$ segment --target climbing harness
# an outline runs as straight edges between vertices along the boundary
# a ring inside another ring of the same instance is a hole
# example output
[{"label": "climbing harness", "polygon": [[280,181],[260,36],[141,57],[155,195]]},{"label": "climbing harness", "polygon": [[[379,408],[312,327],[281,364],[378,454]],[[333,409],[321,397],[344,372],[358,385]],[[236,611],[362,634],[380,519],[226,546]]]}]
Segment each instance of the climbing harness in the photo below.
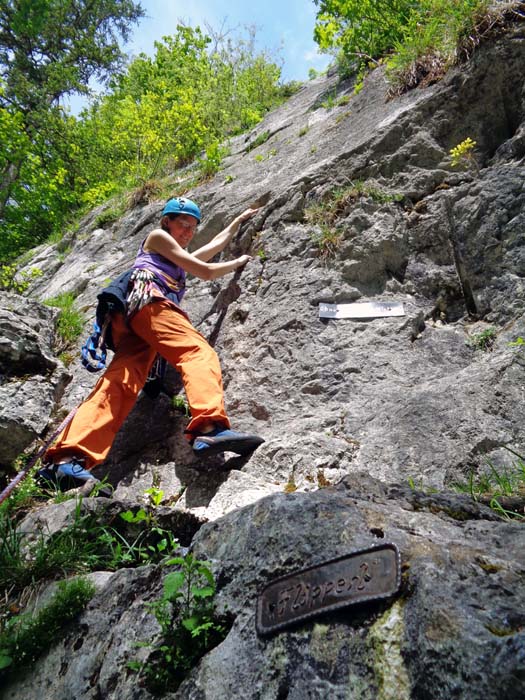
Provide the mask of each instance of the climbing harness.
[{"label": "climbing harness", "polygon": [[[157,276],[151,271],[146,269],[133,269],[100,294],[96,320],[93,327],[93,331],[81,349],[81,361],[84,368],[93,373],[106,369],[107,348],[114,349],[111,337],[111,314],[114,309],[125,313],[128,318],[148,304],[155,298]],[[163,389],[163,381],[166,373],[167,363],[161,356],[157,355],[143,389],[150,398],[156,398]],[[124,291],[126,287],[128,291],[124,298]],[[108,291],[112,289],[117,291]]]}]

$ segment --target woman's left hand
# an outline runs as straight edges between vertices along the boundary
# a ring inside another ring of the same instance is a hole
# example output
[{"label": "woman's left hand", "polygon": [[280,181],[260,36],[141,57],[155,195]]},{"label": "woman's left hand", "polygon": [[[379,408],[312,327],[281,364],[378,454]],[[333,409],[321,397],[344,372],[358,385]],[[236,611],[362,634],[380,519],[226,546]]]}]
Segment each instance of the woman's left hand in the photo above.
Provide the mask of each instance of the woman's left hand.
[{"label": "woman's left hand", "polygon": [[261,209],[261,207],[257,207],[259,208],[248,208],[237,217],[236,218],[236,222],[241,223],[251,218],[257,214]]}]

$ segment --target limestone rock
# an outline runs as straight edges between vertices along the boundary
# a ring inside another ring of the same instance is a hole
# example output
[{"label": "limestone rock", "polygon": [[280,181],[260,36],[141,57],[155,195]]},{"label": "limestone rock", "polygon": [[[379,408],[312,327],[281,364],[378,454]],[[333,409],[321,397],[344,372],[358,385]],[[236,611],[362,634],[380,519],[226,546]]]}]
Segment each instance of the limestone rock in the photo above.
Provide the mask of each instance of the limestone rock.
[{"label": "limestone rock", "polygon": [[[515,340],[525,337],[525,224],[524,78],[525,40],[521,23],[499,38],[479,47],[470,63],[453,69],[437,84],[388,100],[384,69],[372,71],[359,95],[333,74],[310,82],[248,134],[232,138],[223,171],[188,192],[205,213],[194,246],[203,245],[246,206],[262,201],[262,211],[242,228],[225,256],[250,252],[254,258],[241,273],[210,282],[192,279],[184,305],[194,323],[218,351],[223,369],[227,411],[235,428],[261,434],[266,442],[247,460],[222,456],[204,473],[184,438],[185,419],[165,394],[155,401],[142,396],[124,425],[105,464],[96,469],[116,486],[117,499],[140,501],[149,486],[163,489],[170,516],[198,556],[213,561],[221,609],[230,611],[235,620],[227,639],[203,659],[174,697],[194,700],[305,698],[512,700],[525,694],[523,525],[500,520],[491,509],[446,491],[448,485],[494,468],[512,470],[525,453],[523,414],[525,351]],[[34,667],[31,678],[16,679],[6,692],[6,698],[148,699],[148,693],[123,669],[137,653],[133,643],[159,632],[143,603],[160,595],[162,571],[147,568],[117,572],[67,637]],[[403,564],[403,588],[395,600],[345,610],[264,639],[257,637],[254,621],[257,593],[272,578],[387,539],[399,545]],[[133,209],[103,230],[94,210],[68,239],[71,253],[57,267],[55,244],[36,250],[42,273],[28,293],[42,299],[73,288],[89,329],[102,283],[130,266],[141,241],[161,215],[162,201]],[[396,301],[404,304],[405,317],[339,321],[319,319],[319,302]],[[477,142],[478,172],[452,170],[448,153],[468,136]],[[85,396],[97,378],[72,365],[73,386],[56,408],[71,408]],[[322,240],[329,199],[344,188],[349,192],[329,227],[335,242],[330,249]],[[15,453],[12,437],[28,417],[11,409],[14,417],[5,433],[4,452]],[[3,402],[21,405],[19,374],[1,388]],[[33,409],[34,436],[45,428],[51,406]],[[333,93],[352,96],[346,105],[328,110],[322,103]],[[485,351],[475,337],[491,328],[493,343]],[[39,363],[31,380],[47,396]],[[13,359],[20,346],[11,337],[7,351]],[[268,139],[253,150],[249,146],[265,131]],[[173,376],[168,395],[181,391]]]},{"label": "limestone rock", "polygon": [[[358,472],[336,486],[311,493],[277,494],[201,527],[193,541],[194,555],[211,562],[217,584],[219,609],[228,612],[234,621],[226,639],[203,658],[176,693],[168,693],[167,698],[221,700],[236,697],[270,700],[284,695],[295,700],[348,697],[409,699],[427,697],[444,700],[453,696],[463,700],[501,700],[521,697],[525,691],[524,544],[525,533],[521,524],[503,522],[490,510],[464,496],[419,492],[402,485],[382,483]],[[115,573],[99,591],[68,636],[54,646],[28,674],[10,682],[3,695],[7,700],[68,697],[148,700],[152,696],[125,667],[128,661],[147,660],[148,649],[136,647],[136,642],[152,642],[158,635],[157,623],[144,604],[161,596],[162,568],[147,566]],[[400,592],[391,599],[353,606],[303,622],[270,636],[258,637],[255,625],[257,597],[266,583],[279,576],[388,540],[400,549],[403,576]]]},{"label": "limestone rock", "polygon": [[69,376],[60,362],[53,356],[54,320],[56,313],[49,308],[15,294],[0,293],[0,466],[6,467],[37,438],[43,435],[69,380]]},{"label": "limestone rock", "polygon": [[52,353],[52,346],[54,335],[54,325],[53,320],[56,315],[56,311],[13,293],[0,292],[0,373],[10,377],[39,372],[46,373],[56,368],[58,364]]}]

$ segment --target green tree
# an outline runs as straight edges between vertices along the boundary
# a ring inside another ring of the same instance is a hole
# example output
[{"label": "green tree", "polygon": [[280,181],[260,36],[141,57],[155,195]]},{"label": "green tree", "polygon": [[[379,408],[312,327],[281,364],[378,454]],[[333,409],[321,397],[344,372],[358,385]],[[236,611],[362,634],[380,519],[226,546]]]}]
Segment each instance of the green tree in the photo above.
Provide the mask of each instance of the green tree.
[{"label": "green tree", "polygon": [[358,64],[364,60],[375,59],[382,56],[394,47],[395,43],[402,39],[403,29],[407,24],[413,9],[418,6],[417,0],[313,0],[319,6],[314,33],[314,38],[322,50],[341,50],[346,57],[352,59]]},{"label": "green tree", "polygon": [[110,92],[99,99],[85,112],[76,127],[76,142],[82,157],[80,178],[87,189],[82,196],[86,204],[94,205],[123,188],[131,188],[153,178],[158,178],[189,163],[204,151],[214,155],[214,169],[221,156],[219,142],[256,124],[270,108],[281,100],[280,67],[263,53],[255,53],[253,32],[249,32],[248,38],[232,38],[204,33],[199,27],[193,28],[179,24],[174,34],[155,43],[155,55],[151,57],[141,54],[130,63],[126,72],[112,79]]},{"label": "green tree", "polygon": [[[249,30],[247,36],[233,38],[228,31],[221,35],[179,24],[172,35],[155,42],[155,56],[138,55],[123,71],[108,73],[107,91],[93,100],[78,118],[69,115],[55,102],[26,114],[15,105],[0,101],[0,146],[0,176],[5,173],[7,199],[0,220],[6,235],[0,237],[0,262],[46,239],[75,209],[92,207],[124,191],[151,183],[197,159],[202,173],[209,175],[217,171],[226,151],[220,146],[225,138],[254,126],[266,112],[286,97],[288,86],[279,85],[280,66],[267,55],[256,51],[254,30]],[[3,96],[10,91],[4,81]]]},{"label": "green tree", "polygon": [[15,250],[20,240],[32,235],[37,243],[44,239],[56,223],[55,219],[70,203],[69,192],[61,203],[61,193],[65,193],[64,153],[68,150],[66,119],[59,107],[60,99],[73,93],[87,93],[90,79],[104,80],[123,65],[123,55],[119,47],[119,39],[127,40],[131,27],[144,13],[140,5],[129,0],[0,0],[0,128],[14,138],[13,143],[2,140],[0,147],[0,225],[5,229],[0,254],[4,257]]},{"label": "green tree", "polygon": [[314,38],[322,50],[338,52],[344,57],[343,65],[362,70],[372,60],[388,56],[387,68],[392,81],[401,83],[405,88],[413,86],[427,76],[436,80],[458,57],[461,52],[468,55],[468,50],[462,50],[463,44],[470,45],[470,52],[479,40],[479,32],[490,6],[489,0],[313,0],[319,8],[314,31]]}]

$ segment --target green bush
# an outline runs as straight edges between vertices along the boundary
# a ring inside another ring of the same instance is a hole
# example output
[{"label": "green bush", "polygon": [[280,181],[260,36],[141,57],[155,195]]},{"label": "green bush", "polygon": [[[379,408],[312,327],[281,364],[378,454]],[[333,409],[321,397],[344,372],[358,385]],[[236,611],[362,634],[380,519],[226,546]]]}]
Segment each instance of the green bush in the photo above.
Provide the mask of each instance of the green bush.
[{"label": "green bush", "polygon": [[205,150],[205,158],[199,160],[198,162],[202,173],[205,178],[211,177],[218,172],[225,156],[228,155],[228,150],[220,146],[219,141],[214,141],[208,145]]},{"label": "green bush", "polygon": [[[15,178],[3,200],[5,207],[1,210],[0,263],[11,263],[18,254],[51,237],[57,237],[68,222],[111,198],[184,168],[205,150],[206,158],[201,164],[206,177],[216,172],[224,155],[217,144],[258,124],[267,112],[297,90],[297,84],[280,84],[281,67],[271,56],[256,49],[253,29],[235,37],[231,32],[219,33],[178,25],[171,34],[155,44],[155,55],[151,57],[142,54],[133,59],[124,70],[113,73],[105,94],[92,101],[78,118],[57,107],[30,117],[41,121],[28,136],[26,115],[1,99],[6,87],[0,83],[0,171]],[[116,212],[106,212],[96,225],[107,223]]]},{"label": "green bush", "polygon": [[488,13],[489,4],[488,0],[424,0],[419,2],[410,15],[402,37],[394,43],[392,56],[387,60],[387,72],[392,83],[402,90],[413,87],[423,81],[428,83],[440,78],[447,69],[461,58],[469,54],[469,50],[465,43],[467,38],[471,38],[472,44],[471,51],[477,42],[476,35],[479,27]]},{"label": "green bush", "polygon": [[341,58],[339,62],[347,74],[353,72],[362,76],[367,68],[374,65],[381,59],[387,58],[387,73],[393,85],[392,93],[401,92],[424,81],[429,82],[437,80],[450,65],[470,55],[484,35],[488,34],[494,23],[493,17],[503,16],[509,7],[491,8],[489,0],[384,0],[314,0],[319,7],[314,37],[322,50],[340,52]]},{"label": "green bush", "polygon": [[101,569],[114,570],[120,567],[135,566],[148,561],[158,561],[172,554],[178,545],[171,532],[158,527],[154,511],[156,497],[163,492],[149,494],[151,506],[148,510],[141,509],[136,513],[129,511],[122,514],[122,520],[132,524],[132,534],[127,534],[128,526],[111,526],[100,524],[96,515],[81,513],[81,500],[77,502],[73,522],[50,536],[42,532],[35,532],[31,539],[18,528],[16,510],[21,502],[17,495],[18,488],[10,497],[6,507],[0,508],[0,591],[8,591],[14,595],[25,587],[41,580]]},{"label": "green bush", "polygon": [[5,264],[0,266],[0,290],[11,291],[21,294],[27,290],[31,283],[31,281],[39,277],[43,274],[41,269],[35,267],[28,271],[22,271],[17,279],[17,266],[14,264]]},{"label": "green bush", "polygon": [[338,49],[357,66],[374,58],[381,57],[390,51],[396,43],[402,39],[404,31],[414,7],[420,5],[412,0],[313,0],[319,7],[314,33],[314,38],[322,50]]}]

